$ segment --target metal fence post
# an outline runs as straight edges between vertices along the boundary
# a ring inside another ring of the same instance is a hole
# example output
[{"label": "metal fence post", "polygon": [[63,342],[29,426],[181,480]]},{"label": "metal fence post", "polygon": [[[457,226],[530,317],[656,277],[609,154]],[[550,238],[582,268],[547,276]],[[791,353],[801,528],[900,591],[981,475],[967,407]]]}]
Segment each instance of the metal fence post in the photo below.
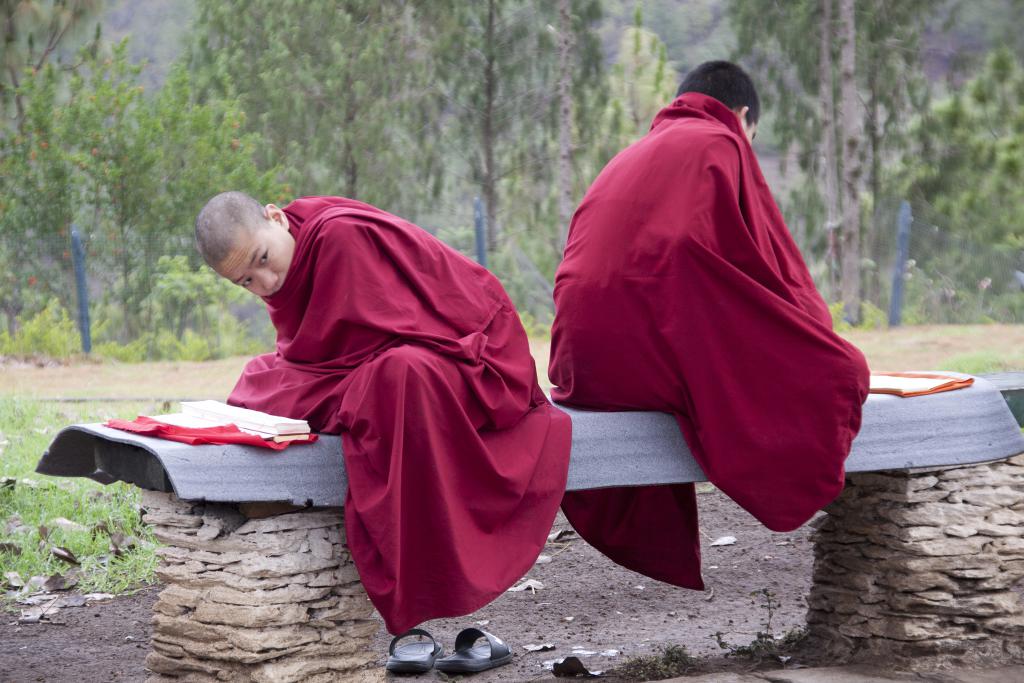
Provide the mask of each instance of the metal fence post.
[{"label": "metal fence post", "polygon": [[78,321],[83,353],[91,353],[91,336],[88,295],[86,282],[85,253],[80,234],[76,227],[72,226],[71,235],[73,260],[77,293],[78,309]]},{"label": "metal fence post", "polygon": [[908,259],[909,241],[912,218],[910,203],[905,200],[901,202],[898,218],[897,247],[896,258],[893,269],[892,290],[889,311],[889,327],[899,327],[901,322],[906,263]]},{"label": "metal fence post", "polygon": [[487,261],[485,227],[485,222],[482,203],[480,197],[474,197],[474,217],[475,241],[477,260],[480,265],[487,268]]}]

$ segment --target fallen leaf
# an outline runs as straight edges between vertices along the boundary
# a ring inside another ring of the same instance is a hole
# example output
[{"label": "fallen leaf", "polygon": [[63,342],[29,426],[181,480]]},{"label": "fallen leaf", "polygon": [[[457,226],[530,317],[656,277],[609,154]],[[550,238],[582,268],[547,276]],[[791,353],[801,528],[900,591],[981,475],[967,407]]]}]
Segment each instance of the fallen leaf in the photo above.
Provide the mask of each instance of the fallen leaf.
[{"label": "fallen leaf", "polygon": [[600,677],[604,671],[589,671],[577,657],[571,656],[554,662],[552,668],[553,674],[557,677],[582,677],[589,678]]},{"label": "fallen leaf", "polygon": [[479,620],[481,621],[476,621],[475,623],[480,626],[485,626],[489,625],[490,621],[491,620]]},{"label": "fallen leaf", "polygon": [[18,572],[12,571],[4,573],[4,577],[8,585],[12,588],[22,588],[25,584]]},{"label": "fallen leaf", "polygon": [[42,618],[45,610],[41,607],[33,607],[26,610],[21,610],[20,616],[18,620],[18,624],[29,624],[38,623]]},{"label": "fallen leaf", "polygon": [[40,589],[45,582],[47,577],[37,575],[33,576],[28,580],[26,588],[28,590],[36,590]]},{"label": "fallen leaf", "polygon": [[550,563],[552,560],[551,556],[545,555],[541,554],[543,555],[539,555],[535,562],[537,565]]},{"label": "fallen leaf", "polygon": [[78,579],[76,574],[70,572],[66,575],[56,573],[47,578],[42,587],[44,591],[50,592],[67,590],[77,585]]},{"label": "fallen leaf", "polygon": [[108,593],[90,593],[83,596],[89,603],[106,601],[114,599],[115,595]]},{"label": "fallen leaf", "polygon": [[550,533],[547,539],[547,542],[552,543],[556,543],[576,536],[576,532],[571,529],[564,529]]},{"label": "fallen leaf", "polygon": [[736,537],[732,536],[722,536],[713,541],[709,546],[723,546],[732,545],[736,543],[737,541]]},{"label": "fallen leaf", "polygon": [[550,651],[555,649],[555,645],[552,643],[544,643],[540,644],[527,644],[523,646],[524,650],[531,652],[539,652]]},{"label": "fallen leaf", "polygon": [[620,653],[620,651],[616,649],[608,649],[600,652],[599,655],[605,657],[617,657]]},{"label": "fallen leaf", "polygon": [[39,536],[41,540],[48,540],[50,531],[45,525],[39,525],[37,529]]},{"label": "fallen leaf", "polygon": [[88,530],[88,527],[63,517],[59,517],[49,521],[50,526],[60,528],[65,531],[78,532],[83,532]]},{"label": "fallen leaf", "polygon": [[51,554],[61,560],[70,564],[78,565],[79,561],[69,549],[57,546],[52,546],[50,552]]},{"label": "fallen leaf", "polygon": [[85,606],[88,602],[84,595],[69,595],[63,597],[58,601],[57,606],[62,608],[65,607],[78,607]]},{"label": "fallen leaf", "polygon": [[531,579],[527,579],[520,583],[510,588],[505,592],[521,592],[527,590],[535,593],[536,591],[544,588],[543,583],[537,580]]},{"label": "fallen leaf", "polygon": [[13,543],[7,542],[0,542],[0,553],[9,553],[15,555],[21,555],[21,549],[19,545]]}]

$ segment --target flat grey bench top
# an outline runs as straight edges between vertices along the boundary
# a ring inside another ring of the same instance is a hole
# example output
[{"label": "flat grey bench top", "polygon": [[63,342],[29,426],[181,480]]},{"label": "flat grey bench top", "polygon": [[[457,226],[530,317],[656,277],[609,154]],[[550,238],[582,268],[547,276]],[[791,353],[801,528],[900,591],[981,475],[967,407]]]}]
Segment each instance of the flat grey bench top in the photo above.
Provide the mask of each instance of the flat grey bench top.
[{"label": "flat grey bench top", "polygon": [[[122,480],[144,488],[175,492],[182,499],[224,502],[279,501],[298,505],[343,506],[347,485],[339,436],[322,435],[316,444],[292,446],[282,452],[246,446],[203,445],[193,446],[138,435],[93,424],[69,426],[58,434],[38,464],[37,472],[50,475],[90,477],[104,484]],[[998,388],[979,377],[971,388],[912,398],[871,394],[864,407],[862,428],[845,465],[850,472],[944,466],[999,460],[1024,451],[1024,435]],[[567,490],[706,481],[705,476],[691,454],[673,417],[659,412],[595,412],[561,408],[573,418],[573,436]]]}]

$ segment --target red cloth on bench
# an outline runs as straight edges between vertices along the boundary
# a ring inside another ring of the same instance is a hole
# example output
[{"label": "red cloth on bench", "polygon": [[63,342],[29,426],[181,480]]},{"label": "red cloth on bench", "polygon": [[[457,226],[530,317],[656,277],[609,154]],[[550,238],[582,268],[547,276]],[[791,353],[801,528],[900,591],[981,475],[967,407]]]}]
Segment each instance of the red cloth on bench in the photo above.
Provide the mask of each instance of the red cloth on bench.
[{"label": "red cloth on bench", "polygon": [[[674,413],[691,451],[710,481],[772,530],[789,531],[801,525],[843,489],[845,459],[859,427],[870,375],[861,352],[832,332],[831,319],[763,178],[756,159],[735,115],[716,99],[688,92],[658,114],[648,135],[616,156],[600,173],[573,217],[564,259],[557,272],[550,375],[555,400],[583,408],[613,410],[654,410]],[[562,508],[583,538],[620,564],[657,579],[685,587],[702,588],[696,506],[692,484],[566,493]]]},{"label": "red cloth on bench", "polygon": [[111,419],[106,422],[105,426],[121,430],[192,445],[205,444],[237,444],[255,446],[277,450],[281,450],[295,443],[311,443],[316,441],[316,435],[310,435],[309,439],[278,443],[240,430],[234,425],[227,425],[204,428],[184,427],[165,423],[146,416],[140,416],[132,421]]},{"label": "red cloth on bench", "polygon": [[570,418],[548,403],[538,384],[526,334],[504,290],[493,275],[411,223],[368,205],[348,199],[323,197],[298,199],[285,208],[297,246],[282,288],[265,301],[278,334],[277,352],[251,360],[230,397],[229,403],[308,421],[315,431],[341,434],[349,486],[345,509],[347,542],[365,588],[392,633],[399,633],[428,619],[469,614],[493,600],[528,571],[544,546],[565,487],[571,434]]}]

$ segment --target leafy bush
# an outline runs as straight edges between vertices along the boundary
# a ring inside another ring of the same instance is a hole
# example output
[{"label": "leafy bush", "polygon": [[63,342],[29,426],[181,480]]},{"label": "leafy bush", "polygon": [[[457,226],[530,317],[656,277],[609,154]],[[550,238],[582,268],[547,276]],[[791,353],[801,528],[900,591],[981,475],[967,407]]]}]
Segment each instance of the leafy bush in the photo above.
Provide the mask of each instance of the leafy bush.
[{"label": "leafy bush", "polygon": [[0,333],[0,355],[20,356],[24,357],[41,355],[57,359],[66,359],[80,350],[80,337],[75,324],[64,309],[56,299],[51,299],[43,310],[26,320],[20,320],[19,327],[13,336],[4,331]]},{"label": "leafy bush", "polygon": [[846,321],[843,315],[844,311],[844,306],[842,301],[829,304],[829,311],[831,315],[833,328],[835,332],[840,333],[853,329],[851,324]]},{"label": "leafy bush", "polygon": [[98,357],[129,363],[140,363],[145,361],[147,357],[147,346],[146,339],[138,339],[127,344],[121,344],[115,341],[110,341],[102,342],[93,346],[93,354]]}]

